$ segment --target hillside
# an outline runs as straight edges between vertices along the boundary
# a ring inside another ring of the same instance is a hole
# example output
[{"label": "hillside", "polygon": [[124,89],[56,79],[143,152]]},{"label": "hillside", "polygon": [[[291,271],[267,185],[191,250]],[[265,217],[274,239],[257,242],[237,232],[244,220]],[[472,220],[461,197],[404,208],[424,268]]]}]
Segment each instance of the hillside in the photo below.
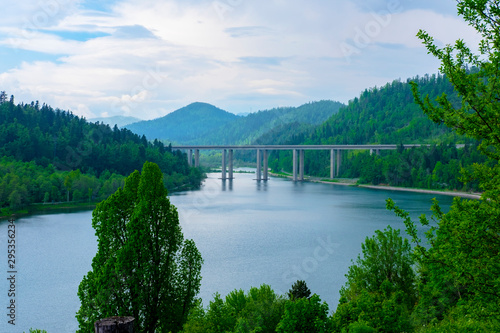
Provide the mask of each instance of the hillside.
[{"label": "hillside", "polygon": [[404,81],[396,80],[382,87],[367,89],[359,96],[350,101],[346,107],[342,109],[314,131],[306,142],[314,144],[366,144],[371,143],[390,144],[419,142],[417,143],[452,141],[458,140],[458,136],[448,128],[434,123],[423,113],[419,106],[415,103],[409,82],[414,81],[418,83],[420,92],[424,95],[429,95],[431,100],[435,100],[438,95],[445,93],[450,97],[452,102],[458,104],[460,100],[447,78],[441,75],[426,75],[422,77],[417,77]]},{"label": "hillside", "polygon": [[205,103],[194,103],[171,113],[163,117],[148,121],[143,121],[125,126],[138,135],[145,135],[150,140],[155,139],[186,144],[249,144],[261,136],[274,129],[296,123],[303,125],[319,125],[338,111],[344,105],[338,102],[330,101],[320,101],[306,104],[299,107],[285,107],[251,113],[245,116],[238,116]]},{"label": "hillside", "polygon": [[[284,107],[261,111],[241,117],[230,123],[211,133],[206,138],[199,138],[200,143],[209,144],[248,144],[252,143],[260,137],[279,128],[286,128],[294,124],[307,125],[318,125],[322,123],[337,112],[344,105],[339,102],[323,100],[324,101],[313,102],[297,107]],[[193,141],[192,144],[200,144]]]},{"label": "hillside", "polygon": [[171,152],[157,141],[152,143],[126,129],[111,128],[101,123],[90,123],[68,111],[55,110],[46,104],[40,106],[38,102],[29,104],[15,104],[13,98],[8,102],[0,103],[0,209],[7,207],[14,209],[36,202],[51,202],[102,198],[114,192],[121,183],[124,176],[141,169],[143,163],[147,160],[158,164],[163,172],[165,185],[171,190],[181,186],[198,187],[202,179],[202,173],[197,169],[188,167],[186,156],[179,152]]},{"label": "hillside", "polygon": [[[260,144],[382,144],[428,143],[434,145],[428,148],[396,151],[384,151],[377,155],[370,155],[368,151],[344,153],[340,177],[359,178],[364,183],[382,183],[400,186],[430,188],[462,189],[463,185],[456,180],[460,173],[461,167],[468,168],[475,162],[484,162],[485,158],[479,154],[475,148],[477,141],[458,135],[446,126],[434,123],[426,116],[414,101],[409,81],[417,82],[422,95],[429,95],[430,100],[435,100],[442,92],[446,93],[452,103],[459,104],[460,100],[447,78],[439,75],[410,78],[404,82],[397,80],[378,88],[367,89],[358,97],[353,100],[322,124],[313,128],[294,125],[292,132],[286,127],[278,127],[254,141]],[[305,174],[329,178],[330,153],[326,151],[306,151]],[[287,151],[275,152],[270,153],[269,165],[276,173],[282,170],[291,171],[291,153]],[[455,143],[466,143],[472,145],[463,149],[455,149]],[[478,190],[477,184],[472,182],[463,188]]]},{"label": "hillside", "polygon": [[196,102],[170,113],[163,117],[147,121],[142,121],[125,126],[129,130],[140,135],[144,135],[150,140],[158,139],[176,142],[186,142],[207,136],[207,134],[217,130],[226,124],[239,118],[238,116],[220,109],[210,104]]}]

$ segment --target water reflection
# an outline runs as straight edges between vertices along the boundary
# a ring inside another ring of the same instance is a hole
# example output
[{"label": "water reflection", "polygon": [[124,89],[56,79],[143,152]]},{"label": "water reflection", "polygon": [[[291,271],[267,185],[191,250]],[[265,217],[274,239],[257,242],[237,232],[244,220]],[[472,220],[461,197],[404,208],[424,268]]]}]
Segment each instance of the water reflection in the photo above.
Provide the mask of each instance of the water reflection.
[{"label": "water reflection", "polygon": [[268,181],[266,180],[256,180],[257,188],[258,191],[263,191],[267,192],[268,188]]},{"label": "water reflection", "polygon": [[228,189],[229,191],[233,191],[233,179],[222,179],[221,188],[222,191],[226,191]]}]

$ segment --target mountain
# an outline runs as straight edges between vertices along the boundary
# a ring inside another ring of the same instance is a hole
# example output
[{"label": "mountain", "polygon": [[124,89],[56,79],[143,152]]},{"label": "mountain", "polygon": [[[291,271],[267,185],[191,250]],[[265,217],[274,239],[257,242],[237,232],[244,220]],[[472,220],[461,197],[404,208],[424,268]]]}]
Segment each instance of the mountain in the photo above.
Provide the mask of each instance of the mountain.
[{"label": "mountain", "polygon": [[325,100],[321,101],[308,103],[298,107],[284,107],[261,111],[243,116],[238,116],[205,103],[194,103],[160,118],[148,121],[143,121],[125,126],[130,130],[140,135],[144,134],[150,140],[157,139],[186,144],[246,144],[251,143],[263,135],[278,128],[285,128],[289,125],[304,127],[321,124],[345,105],[339,102]]},{"label": "mountain", "polygon": [[119,116],[113,116],[111,117],[99,117],[88,119],[88,121],[93,123],[97,122],[101,122],[108,125],[112,128],[113,128],[115,124],[120,128],[133,123],[141,121],[141,119],[135,117]]},{"label": "mountain", "polygon": [[228,112],[206,103],[196,102],[170,113],[163,117],[147,121],[142,121],[124,126],[138,135],[144,135],[150,140],[157,139],[178,142],[184,142],[201,138],[213,131],[217,130],[226,124],[240,118],[236,115]]},{"label": "mountain", "polygon": [[[246,117],[241,117],[213,132],[203,138],[199,138],[199,143],[210,144],[250,144],[263,135],[278,128],[282,128],[286,131],[287,127],[294,126],[320,125],[345,105],[337,101],[324,100],[322,101],[308,103],[298,107],[284,107],[261,111],[247,115]],[[191,142],[193,143],[200,144],[197,142]]]}]

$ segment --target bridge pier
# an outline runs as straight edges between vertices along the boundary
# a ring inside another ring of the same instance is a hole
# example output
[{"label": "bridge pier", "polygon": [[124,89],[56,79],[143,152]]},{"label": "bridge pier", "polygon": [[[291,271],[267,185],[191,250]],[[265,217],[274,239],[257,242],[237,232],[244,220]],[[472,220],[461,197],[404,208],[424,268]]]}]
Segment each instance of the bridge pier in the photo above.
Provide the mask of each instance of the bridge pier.
[{"label": "bridge pier", "polygon": [[341,161],[341,150],[339,149],[337,149],[337,155],[336,176],[338,177],[340,173]]},{"label": "bridge pier", "polygon": [[334,170],[335,164],[335,151],[336,150],[332,149],[330,151],[330,179],[333,179],[335,175],[335,168]]},{"label": "bridge pier", "polygon": [[221,179],[224,180],[226,179],[226,149],[223,149],[222,154],[222,168],[221,166],[222,171],[221,175]]},{"label": "bridge pier", "polygon": [[188,149],[187,153],[188,157],[187,155],[188,159],[188,164],[191,168],[192,164],[192,157],[193,151],[192,149]]},{"label": "bridge pier", "polygon": [[263,165],[264,163],[263,170],[263,180],[267,181],[268,179],[268,152],[267,150],[263,150]]},{"label": "bridge pier", "polygon": [[293,149],[293,181],[297,181],[297,149]]},{"label": "bridge pier", "polygon": [[228,154],[228,169],[229,177],[228,177],[231,181],[233,178],[233,149],[229,149]]},{"label": "bridge pier", "polygon": [[299,180],[303,181],[304,179],[304,156],[305,152],[302,148],[300,151],[299,158]]},{"label": "bridge pier", "polygon": [[257,165],[256,178],[259,182],[261,179],[261,150],[259,149],[257,149]]},{"label": "bridge pier", "polygon": [[195,167],[199,167],[200,166],[199,161],[199,149],[196,149],[195,152]]}]

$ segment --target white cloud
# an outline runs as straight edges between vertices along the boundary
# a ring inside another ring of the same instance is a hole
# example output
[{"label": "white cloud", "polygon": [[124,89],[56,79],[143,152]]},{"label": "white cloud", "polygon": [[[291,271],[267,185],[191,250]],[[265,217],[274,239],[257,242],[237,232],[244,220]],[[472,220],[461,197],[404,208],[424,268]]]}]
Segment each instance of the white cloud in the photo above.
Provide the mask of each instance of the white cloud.
[{"label": "white cloud", "polygon": [[[452,13],[439,13],[429,4],[419,9],[402,1],[396,11],[391,12],[386,3],[375,0],[365,1],[363,8],[351,1],[266,1],[224,0],[218,1],[130,0],[118,1],[106,12],[83,8],[78,1],[63,0],[47,0],[47,6],[58,1],[65,5],[41,8],[37,1],[31,0],[17,6],[19,16],[0,23],[0,45],[11,49],[15,58],[15,48],[54,55],[58,61],[24,61],[0,75],[0,87],[24,101],[38,100],[85,115],[123,114],[146,118],[158,117],[194,101],[205,101],[234,112],[242,112],[283,105],[298,105],[312,100],[331,99],[346,101],[357,96],[361,90],[398,78],[437,71],[436,61],[428,56],[415,35],[419,28],[425,29],[440,42],[449,43],[460,37],[476,42],[477,38],[471,29]],[[82,40],[71,38],[71,33],[105,33]],[[341,45],[352,45],[358,50],[347,59]],[[368,34],[368,38],[358,37],[361,46],[355,43],[358,31]],[[8,13],[14,13],[16,5],[8,4]],[[379,12],[386,9],[385,16]]]}]

